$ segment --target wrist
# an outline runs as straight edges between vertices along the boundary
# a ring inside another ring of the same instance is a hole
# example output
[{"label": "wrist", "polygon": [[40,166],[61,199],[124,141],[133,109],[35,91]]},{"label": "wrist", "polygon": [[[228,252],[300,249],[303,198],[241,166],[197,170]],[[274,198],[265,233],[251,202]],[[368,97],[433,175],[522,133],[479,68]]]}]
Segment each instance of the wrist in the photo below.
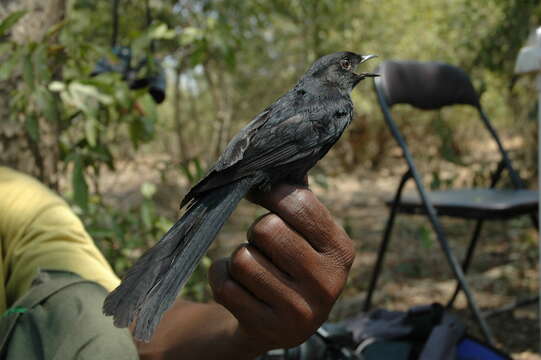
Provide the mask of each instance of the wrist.
[{"label": "wrist", "polygon": [[244,360],[253,360],[265,351],[258,343],[253,341],[240,327],[238,320],[227,310],[217,303],[202,304],[178,300],[173,306],[163,317],[150,343],[135,342],[141,359],[209,359],[222,358]]},{"label": "wrist", "polygon": [[233,315],[219,304],[214,304],[222,310],[227,312],[228,319],[227,324],[226,337],[233,348],[237,350],[239,355],[236,359],[241,360],[252,360],[270,350],[271,346],[267,345],[264,340],[259,336],[254,335],[247,329],[245,329]]}]

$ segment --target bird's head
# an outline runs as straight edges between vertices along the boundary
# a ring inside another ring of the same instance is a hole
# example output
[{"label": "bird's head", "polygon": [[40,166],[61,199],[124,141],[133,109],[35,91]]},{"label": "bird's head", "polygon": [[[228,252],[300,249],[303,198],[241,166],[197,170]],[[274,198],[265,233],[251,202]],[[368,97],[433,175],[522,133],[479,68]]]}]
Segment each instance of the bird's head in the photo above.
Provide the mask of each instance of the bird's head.
[{"label": "bird's head", "polygon": [[305,75],[314,79],[318,79],[323,83],[340,88],[338,89],[349,93],[359,82],[367,77],[375,77],[380,75],[374,73],[360,72],[355,72],[357,66],[377,56],[373,55],[361,55],[350,52],[336,52],[322,57],[315,61],[313,65],[309,69]]}]

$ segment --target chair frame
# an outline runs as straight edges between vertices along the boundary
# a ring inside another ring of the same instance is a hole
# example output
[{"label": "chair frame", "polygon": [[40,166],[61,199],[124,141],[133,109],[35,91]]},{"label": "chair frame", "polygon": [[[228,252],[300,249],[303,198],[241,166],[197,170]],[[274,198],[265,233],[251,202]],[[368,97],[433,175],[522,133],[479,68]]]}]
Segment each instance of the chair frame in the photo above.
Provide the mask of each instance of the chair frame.
[{"label": "chair frame", "polygon": [[[404,138],[398,128],[391,113],[391,107],[396,104],[389,105],[383,89],[382,77],[376,77],[374,81],[374,88],[385,120],[393,136],[403,151],[403,155],[408,165],[407,171],[403,174],[390,206],[391,210],[385,228],[382,242],[378,252],[378,256],[371,279],[363,310],[367,311],[371,308],[372,298],[383,263],[385,253],[389,244],[396,215],[398,211],[402,194],[404,187],[409,180],[413,179],[423,205],[425,212],[436,235],[439,244],[442,249],[454,275],[457,280],[457,287],[448,303],[448,307],[452,306],[460,290],[464,292],[470,309],[478,323],[483,335],[488,342],[493,344],[493,337],[484,317],[475,300],[474,296],[465,279],[465,275],[470,265],[478,240],[485,219],[478,219],[468,246],[466,254],[460,265],[450,246],[442,224],[437,216],[437,212],[426,191],[419,172],[415,165],[413,157]],[[476,108],[483,123],[495,142],[501,155],[501,159],[494,173],[492,174],[490,188],[495,188],[504,170],[508,171],[512,185],[516,189],[524,189],[524,184],[511,164],[509,157],[489,119],[478,102],[477,106],[468,104]],[[538,229],[537,218],[535,214],[531,214],[534,225]]]}]

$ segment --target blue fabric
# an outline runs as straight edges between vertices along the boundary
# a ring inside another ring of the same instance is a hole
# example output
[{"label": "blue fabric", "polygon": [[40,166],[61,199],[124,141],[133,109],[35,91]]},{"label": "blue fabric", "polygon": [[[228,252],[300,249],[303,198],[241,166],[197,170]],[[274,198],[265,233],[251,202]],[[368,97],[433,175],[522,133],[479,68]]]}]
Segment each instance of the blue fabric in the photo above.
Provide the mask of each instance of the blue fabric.
[{"label": "blue fabric", "polygon": [[509,358],[482,344],[475,341],[475,340],[469,338],[465,338],[460,341],[457,347],[457,360],[505,360],[509,359]]}]

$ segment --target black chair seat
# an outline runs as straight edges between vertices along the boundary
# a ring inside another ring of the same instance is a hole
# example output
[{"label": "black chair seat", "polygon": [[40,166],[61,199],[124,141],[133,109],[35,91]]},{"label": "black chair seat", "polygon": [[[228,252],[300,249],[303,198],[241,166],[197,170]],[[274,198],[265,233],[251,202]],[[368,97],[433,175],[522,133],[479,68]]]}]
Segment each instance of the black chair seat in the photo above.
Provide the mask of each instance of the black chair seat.
[{"label": "black chair seat", "polygon": [[[531,190],[493,189],[465,189],[449,190],[428,192],[428,196],[439,215],[445,216],[476,219],[502,219],[511,218],[519,215],[530,214],[538,210],[538,191]],[[404,193],[397,210],[405,213],[420,214],[424,214],[425,212],[423,203],[417,193]],[[392,198],[386,201],[389,207],[392,203]]]}]

